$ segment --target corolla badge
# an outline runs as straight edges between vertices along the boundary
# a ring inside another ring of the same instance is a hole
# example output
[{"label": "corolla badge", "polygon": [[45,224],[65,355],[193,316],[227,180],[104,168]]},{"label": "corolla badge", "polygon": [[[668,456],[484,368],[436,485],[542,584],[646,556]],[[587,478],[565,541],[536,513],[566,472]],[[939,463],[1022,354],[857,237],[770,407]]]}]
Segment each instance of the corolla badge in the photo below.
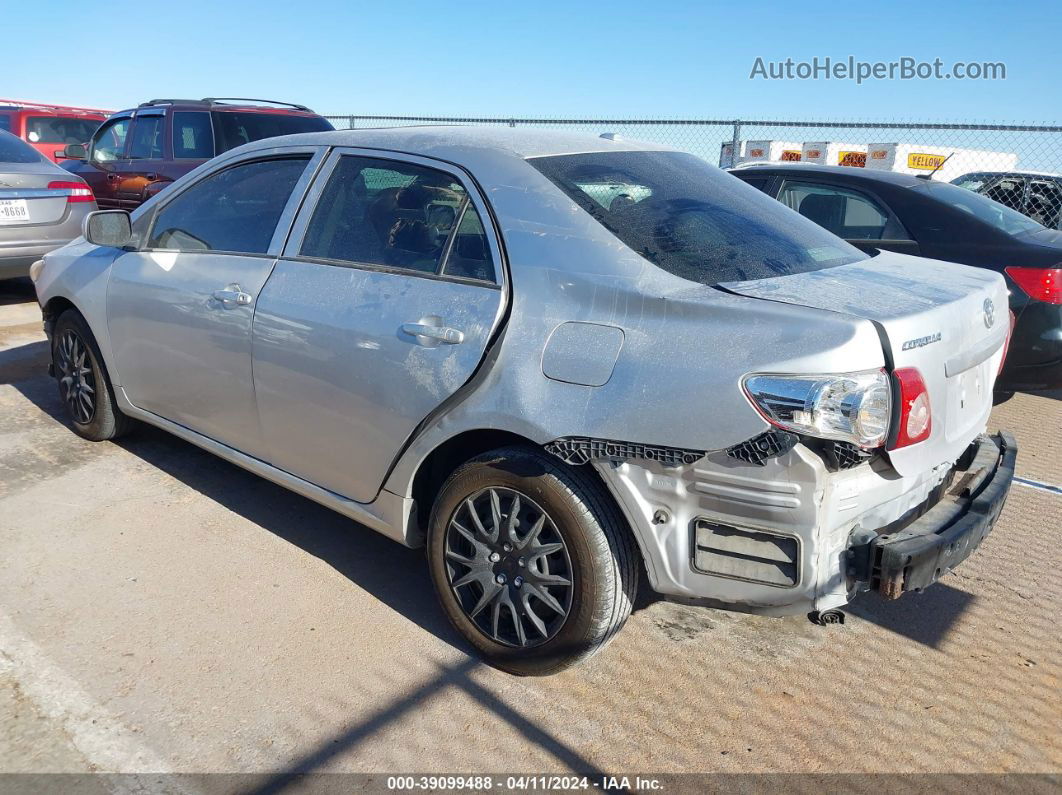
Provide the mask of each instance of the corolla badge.
[{"label": "corolla badge", "polygon": [[906,351],[909,350],[922,347],[941,340],[941,333],[939,332],[933,334],[918,338],[906,341],[902,345],[902,350]]},{"label": "corolla badge", "polygon": [[990,329],[993,325],[995,320],[995,310],[994,303],[991,298],[985,298],[983,305],[983,316],[985,327]]}]

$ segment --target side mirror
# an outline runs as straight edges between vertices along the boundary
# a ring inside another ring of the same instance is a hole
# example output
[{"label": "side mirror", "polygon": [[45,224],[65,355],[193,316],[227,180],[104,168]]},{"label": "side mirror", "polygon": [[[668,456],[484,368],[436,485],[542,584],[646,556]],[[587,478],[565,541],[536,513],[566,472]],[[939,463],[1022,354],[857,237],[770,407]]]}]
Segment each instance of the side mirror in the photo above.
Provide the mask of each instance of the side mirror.
[{"label": "side mirror", "polygon": [[67,144],[62,151],[62,156],[66,158],[82,160],[86,159],[87,153],[86,146],[83,144]]},{"label": "side mirror", "polygon": [[132,237],[131,221],[129,213],[123,210],[103,210],[89,213],[82,222],[82,232],[87,241],[94,245],[109,247],[120,248],[129,243]]}]

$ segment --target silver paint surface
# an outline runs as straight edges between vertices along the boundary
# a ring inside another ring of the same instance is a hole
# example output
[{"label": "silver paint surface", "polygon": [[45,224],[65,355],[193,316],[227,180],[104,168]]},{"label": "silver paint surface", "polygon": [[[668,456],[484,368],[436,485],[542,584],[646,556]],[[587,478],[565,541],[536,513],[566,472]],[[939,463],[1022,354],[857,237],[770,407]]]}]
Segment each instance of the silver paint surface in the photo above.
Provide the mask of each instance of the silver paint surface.
[{"label": "silver paint surface", "polygon": [[[850,597],[843,575],[843,554],[853,527],[880,527],[923,500],[961,450],[984,428],[1000,352],[949,378],[943,362],[987,345],[981,307],[986,296],[1006,306],[1002,278],[983,271],[890,254],[812,274],[730,285],[731,293],[670,276],[628,249],[523,160],[537,155],[664,148],[632,142],[518,130],[478,128],[405,128],[296,135],[248,145],[227,153],[179,180],[161,198],[166,200],[205,174],[241,159],[298,149],[334,159],[338,150],[406,159],[453,171],[467,185],[490,230],[501,289],[362,268],[296,261],[292,256],[323,183],[319,174],[291,222],[287,247],[268,263],[249,324],[209,313],[192,284],[166,283],[137,258],[137,268],[109,267],[118,253],[77,243],[49,256],[37,287],[42,302],[61,295],[80,308],[96,335],[115,382],[134,389],[118,391],[124,409],[411,545],[421,542],[411,495],[413,479],[425,458],[443,442],[469,430],[506,430],[539,445],[568,435],[717,451],[760,434],[769,427],[740,391],[740,379],[749,372],[838,373],[895,365],[920,367],[931,392],[935,431],[930,441],[848,471],[832,473],[803,444],[757,468],[713,452],[691,466],[668,470],[654,464],[594,464],[627,517],[644,557],[652,586],[663,593],[736,603],[761,612],[790,612],[841,605]],[[800,539],[802,580],[786,590],[702,574],[690,567],[691,521],[697,516],[790,534]],[[169,405],[142,380],[137,346],[163,345],[163,326],[175,329],[177,346],[209,346],[211,332],[218,335],[214,351],[200,351],[209,366],[234,375],[226,398],[187,351],[165,353],[190,383],[184,401],[197,389],[214,405],[189,410]],[[401,337],[400,325],[432,314],[465,331],[466,340],[457,346],[424,347]],[[570,339],[551,352],[550,334],[573,323],[620,329],[623,346],[593,338],[577,356]],[[140,278],[155,315],[123,296],[108,316],[107,285]],[[901,342],[939,331],[942,342],[905,352]],[[544,371],[565,376],[582,369],[584,385],[548,377]],[[149,396],[157,412],[138,405],[137,389]],[[158,197],[134,213],[134,222],[152,212]],[[669,522],[651,523],[658,508],[667,508]],[[195,281],[195,265],[176,262]]]}]

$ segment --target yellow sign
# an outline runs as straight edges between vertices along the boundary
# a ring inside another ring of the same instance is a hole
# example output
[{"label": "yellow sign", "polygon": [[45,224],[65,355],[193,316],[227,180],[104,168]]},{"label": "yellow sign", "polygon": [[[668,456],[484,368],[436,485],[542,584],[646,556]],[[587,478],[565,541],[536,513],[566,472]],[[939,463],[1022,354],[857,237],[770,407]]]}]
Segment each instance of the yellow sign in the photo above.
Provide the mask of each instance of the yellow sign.
[{"label": "yellow sign", "polygon": [[924,170],[934,170],[938,168],[943,164],[947,157],[946,155],[942,155],[921,153],[909,153],[907,160],[907,164],[909,168]]},{"label": "yellow sign", "polygon": [[867,154],[865,152],[851,151],[840,151],[838,154],[838,164],[842,166],[861,167],[865,167]]}]

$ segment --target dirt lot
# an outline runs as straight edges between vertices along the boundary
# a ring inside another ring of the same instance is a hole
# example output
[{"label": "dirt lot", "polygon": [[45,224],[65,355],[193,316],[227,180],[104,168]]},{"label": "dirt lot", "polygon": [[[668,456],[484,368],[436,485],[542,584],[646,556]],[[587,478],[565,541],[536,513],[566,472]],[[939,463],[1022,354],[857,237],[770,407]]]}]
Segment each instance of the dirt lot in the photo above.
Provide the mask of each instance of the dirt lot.
[{"label": "dirt lot", "polygon": [[[805,618],[770,619],[655,602],[638,610],[611,648],[586,665],[549,679],[517,679],[477,663],[436,606],[423,557],[169,435],[147,428],[119,444],[83,442],[63,425],[55,384],[46,376],[47,350],[29,283],[0,284],[0,771],[239,772],[243,771],[486,772],[684,772],[703,771],[1058,772],[1062,767],[1062,632],[1062,493],[1016,484],[997,528],[971,560],[934,589],[891,603],[865,597],[852,606],[845,627],[814,627]],[[1021,395],[996,409],[991,425],[1016,432],[1022,478],[1062,485],[1062,399]]]}]

